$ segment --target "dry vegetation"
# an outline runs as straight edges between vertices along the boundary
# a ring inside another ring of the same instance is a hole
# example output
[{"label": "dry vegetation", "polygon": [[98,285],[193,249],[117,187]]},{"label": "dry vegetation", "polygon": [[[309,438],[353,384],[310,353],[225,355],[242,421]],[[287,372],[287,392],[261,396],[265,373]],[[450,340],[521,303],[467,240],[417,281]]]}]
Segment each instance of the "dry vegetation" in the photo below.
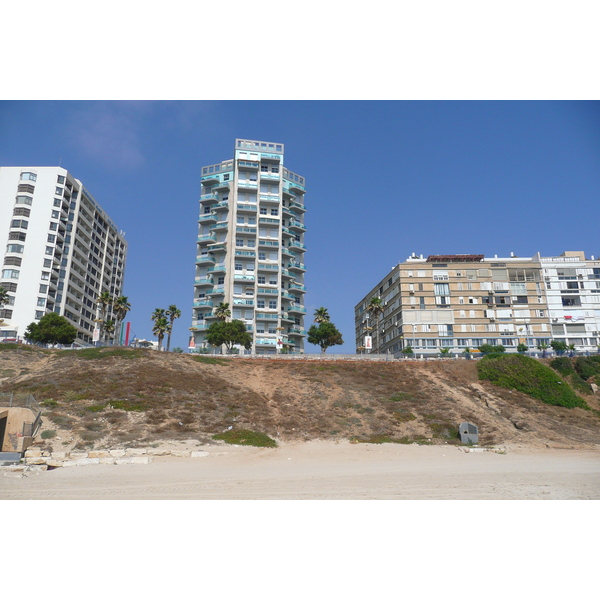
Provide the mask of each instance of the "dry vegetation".
[{"label": "dry vegetation", "polygon": [[591,409],[552,407],[518,392],[500,388],[477,378],[476,361],[449,361],[376,363],[368,362],[258,360],[231,358],[215,358],[155,352],[151,350],[109,349],[82,351],[44,351],[22,347],[5,347],[0,353],[0,392],[30,392],[44,408],[44,428],[57,430],[58,435],[50,441],[55,450],[65,447],[96,448],[130,445],[150,445],[162,439],[196,439],[203,443],[230,428],[260,432],[281,440],[352,439],[358,442],[439,443],[458,444],[457,424],[465,420],[479,425],[481,445],[519,444],[575,448],[600,444],[598,397],[584,396]]}]

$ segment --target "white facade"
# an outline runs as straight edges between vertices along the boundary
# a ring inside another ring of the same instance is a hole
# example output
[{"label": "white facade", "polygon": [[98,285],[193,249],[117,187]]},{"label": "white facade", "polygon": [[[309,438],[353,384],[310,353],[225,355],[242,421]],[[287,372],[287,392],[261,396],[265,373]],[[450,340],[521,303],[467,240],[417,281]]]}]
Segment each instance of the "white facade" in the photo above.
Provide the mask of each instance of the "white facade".
[{"label": "white facade", "polygon": [[302,353],[304,349],[304,316],[306,312],[304,305],[304,212],[305,179],[284,167],[284,148],[282,144],[238,139],[235,144],[233,159],[202,168],[199,226],[198,231],[192,331],[190,350],[195,351],[207,347],[205,339],[206,330],[216,318],[213,311],[221,303],[228,303],[232,318],[242,320],[253,337],[252,352],[261,354],[281,352]]},{"label": "white facade", "polygon": [[10,300],[0,311],[0,339],[22,338],[28,325],[39,320],[46,312],[54,312],[67,318],[78,330],[77,343],[92,343],[97,313],[96,299],[101,292],[108,292],[114,297],[122,295],[127,247],[124,237],[81,183],[61,167],[0,167],[0,239],[3,243],[3,262],[0,284],[9,294]]},{"label": "white facade", "polygon": [[581,350],[595,350],[600,342],[600,260],[586,259],[584,252],[571,251],[556,257],[536,257],[540,263],[545,281],[546,295],[553,339],[572,345]]}]

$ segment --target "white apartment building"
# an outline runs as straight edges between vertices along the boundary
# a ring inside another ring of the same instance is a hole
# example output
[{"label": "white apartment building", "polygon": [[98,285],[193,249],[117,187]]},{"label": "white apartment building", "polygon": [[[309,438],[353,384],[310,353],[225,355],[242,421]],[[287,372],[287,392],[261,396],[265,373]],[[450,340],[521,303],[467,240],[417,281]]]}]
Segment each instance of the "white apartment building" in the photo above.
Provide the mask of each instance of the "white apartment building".
[{"label": "white apartment building", "polygon": [[9,293],[9,301],[0,311],[0,340],[22,339],[27,326],[32,322],[36,322],[48,312],[54,312],[68,319],[78,330],[76,343],[88,344],[93,342],[97,315],[96,299],[101,292],[108,292],[114,297],[122,295],[127,246],[124,236],[81,183],[62,167],[0,167],[0,239],[4,244],[0,286]]},{"label": "white apartment building", "polygon": [[573,344],[579,349],[592,350],[600,340],[600,260],[596,260],[594,256],[587,260],[583,251],[570,251],[556,257],[542,257],[539,253],[536,257],[542,268],[546,291],[546,296],[553,340],[563,341],[569,345]]},{"label": "white apartment building", "polygon": [[[558,257],[541,257],[539,253],[532,257],[486,257],[482,255],[433,255],[425,257],[414,254],[394,267],[355,307],[355,336],[357,352],[390,353],[400,357],[404,349],[411,348],[415,354],[436,355],[445,349],[455,354],[475,349],[484,344],[504,346],[508,351],[516,351],[519,345],[527,346],[529,350],[536,350],[538,345],[558,340],[574,345],[578,352],[596,351],[600,340],[600,261],[585,258],[584,252],[566,252]],[[369,313],[368,307],[373,297],[380,298],[383,312],[377,317]]]},{"label": "white apartment building", "polygon": [[306,248],[304,244],[305,178],[284,168],[284,145],[277,143],[236,139],[233,159],[202,168],[193,314],[190,343],[191,352],[208,347],[205,338],[206,330],[215,319],[214,310],[220,303],[229,303],[232,318],[242,320],[253,337],[252,353],[264,354],[280,352],[304,353],[304,325],[305,267],[303,257]]}]

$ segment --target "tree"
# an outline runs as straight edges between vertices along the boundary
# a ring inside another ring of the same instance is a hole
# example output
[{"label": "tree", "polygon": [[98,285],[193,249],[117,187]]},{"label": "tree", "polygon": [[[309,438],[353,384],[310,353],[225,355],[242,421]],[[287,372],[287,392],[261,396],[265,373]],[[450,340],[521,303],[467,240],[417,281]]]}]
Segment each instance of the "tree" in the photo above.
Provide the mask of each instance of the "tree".
[{"label": "tree", "polygon": [[115,328],[118,332],[122,323],[125,318],[128,311],[131,310],[131,306],[128,301],[128,297],[124,296],[120,296],[114,300],[113,305],[113,311],[115,314],[116,321]]},{"label": "tree", "polygon": [[375,330],[377,342],[378,343],[373,345],[373,350],[376,346],[379,353],[380,352],[379,343],[378,345],[379,337],[379,325],[380,317],[384,310],[383,304],[380,298],[375,296],[371,298],[370,302],[367,308],[370,316],[371,317],[376,319],[376,326]]},{"label": "tree", "polygon": [[154,321],[154,325],[152,331],[153,335],[157,336],[158,340],[158,349],[160,352],[161,347],[165,334],[169,332],[169,322],[167,318],[163,316],[158,316]]},{"label": "tree", "polygon": [[413,347],[407,346],[401,352],[407,356],[411,356],[415,353],[414,352],[412,348]]},{"label": "tree", "polygon": [[229,303],[224,303],[222,302],[215,308],[214,313],[219,321],[224,321],[231,316],[231,312],[229,308]]},{"label": "tree", "polygon": [[440,353],[442,358],[445,358],[451,356],[451,348],[447,347],[445,347],[440,349]]},{"label": "tree", "polygon": [[0,308],[4,307],[9,301],[10,297],[7,291],[2,287],[0,287]]},{"label": "tree", "polygon": [[517,345],[517,350],[519,353],[523,353],[527,351],[528,350],[528,346],[526,344],[522,343],[521,343]]},{"label": "tree", "polygon": [[32,322],[27,327],[24,336],[28,341],[39,343],[62,344],[72,344],[77,336],[77,329],[69,323],[67,319],[53,312],[43,316],[38,323]]},{"label": "tree", "polygon": [[108,307],[112,305],[113,299],[109,292],[102,292],[96,299],[96,303],[99,309],[99,318],[95,320],[99,324],[100,330],[100,341],[102,341],[104,330],[104,321],[105,323]]},{"label": "tree", "polygon": [[243,346],[247,350],[252,349],[252,337],[248,332],[244,323],[239,320],[234,320],[227,322],[224,320],[218,320],[210,325],[206,333],[206,341],[211,345],[217,347],[224,345],[229,353],[235,344]]},{"label": "tree", "polygon": [[314,322],[316,323],[320,323],[330,321],[330,317],[326,308],[323,307],[317,308],[314,313]]},{"label": "tree", "polygon": [[110,336],[115,330],[115,323],[111,320],[107,320],[104,324],[104,332]]},{"label": "tree", "polygon": [[340,345],[344,343],[341,334],[334,324],[329,321],[323,321],[318,326],[312,325],[309,329],[307,339],[309,343],[320,346],[322,354],[326,352],[327,348],[336,345]]},{"label": "tree", "polygon": [[542,351],[542,358],[545,358],[546,356],[546,352],[549,347],[545,342],[542,342],[537,345],[537,349]]},{"label": "tree", "polygon": [[171,335],[175,319],[181,317],[181,312],[176,305],[170,305],[167,310],[165,314],[169,319],[169,324],[170,324],[167,341],[167,351],[171,350],[170,349]]},{"label": "tree", "polygon": [[561,355],[567,350],[567,346],[566,342],[557,340],[551,340],[550,345],[555,352],[560,356]]}]

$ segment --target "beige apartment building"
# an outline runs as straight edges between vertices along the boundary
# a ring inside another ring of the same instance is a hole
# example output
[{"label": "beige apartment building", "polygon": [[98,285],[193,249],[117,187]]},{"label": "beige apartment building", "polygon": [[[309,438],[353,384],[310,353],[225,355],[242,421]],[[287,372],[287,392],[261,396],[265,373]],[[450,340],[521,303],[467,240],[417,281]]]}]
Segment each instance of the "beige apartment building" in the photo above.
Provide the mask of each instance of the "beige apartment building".
[{"label": "beige apartment building", "polygon": [[[525,344],[533,351],[541,343],[549,344],[558,332],[560,319],[560,340],[575,344],[578,350],[597,351],[600,325],[600,261],[585,259],[583,252],[566,252],[560,257],[545,258],[539,255],[529,258],[512,256],[504,258],[465,254],[450,255],[412,256],[392,269],[355,307],[355,331],[357,352],[389,353],[400,356],[407,347],[412,348],[415,354],[433,355],[448,347],[453,354],[476,349],[483,344],[502,345],[509,351],[516,351],[519,344]],[[367,309],[372,297],[381,298],[383,311],[376,319]],[[574,318],[580,322],[570,338],[568,332]],[[549,311],[548,290],[552,290],[553,311]],[[571,280],[565,280],[565,275],[579,284],[576,290]]]}]

